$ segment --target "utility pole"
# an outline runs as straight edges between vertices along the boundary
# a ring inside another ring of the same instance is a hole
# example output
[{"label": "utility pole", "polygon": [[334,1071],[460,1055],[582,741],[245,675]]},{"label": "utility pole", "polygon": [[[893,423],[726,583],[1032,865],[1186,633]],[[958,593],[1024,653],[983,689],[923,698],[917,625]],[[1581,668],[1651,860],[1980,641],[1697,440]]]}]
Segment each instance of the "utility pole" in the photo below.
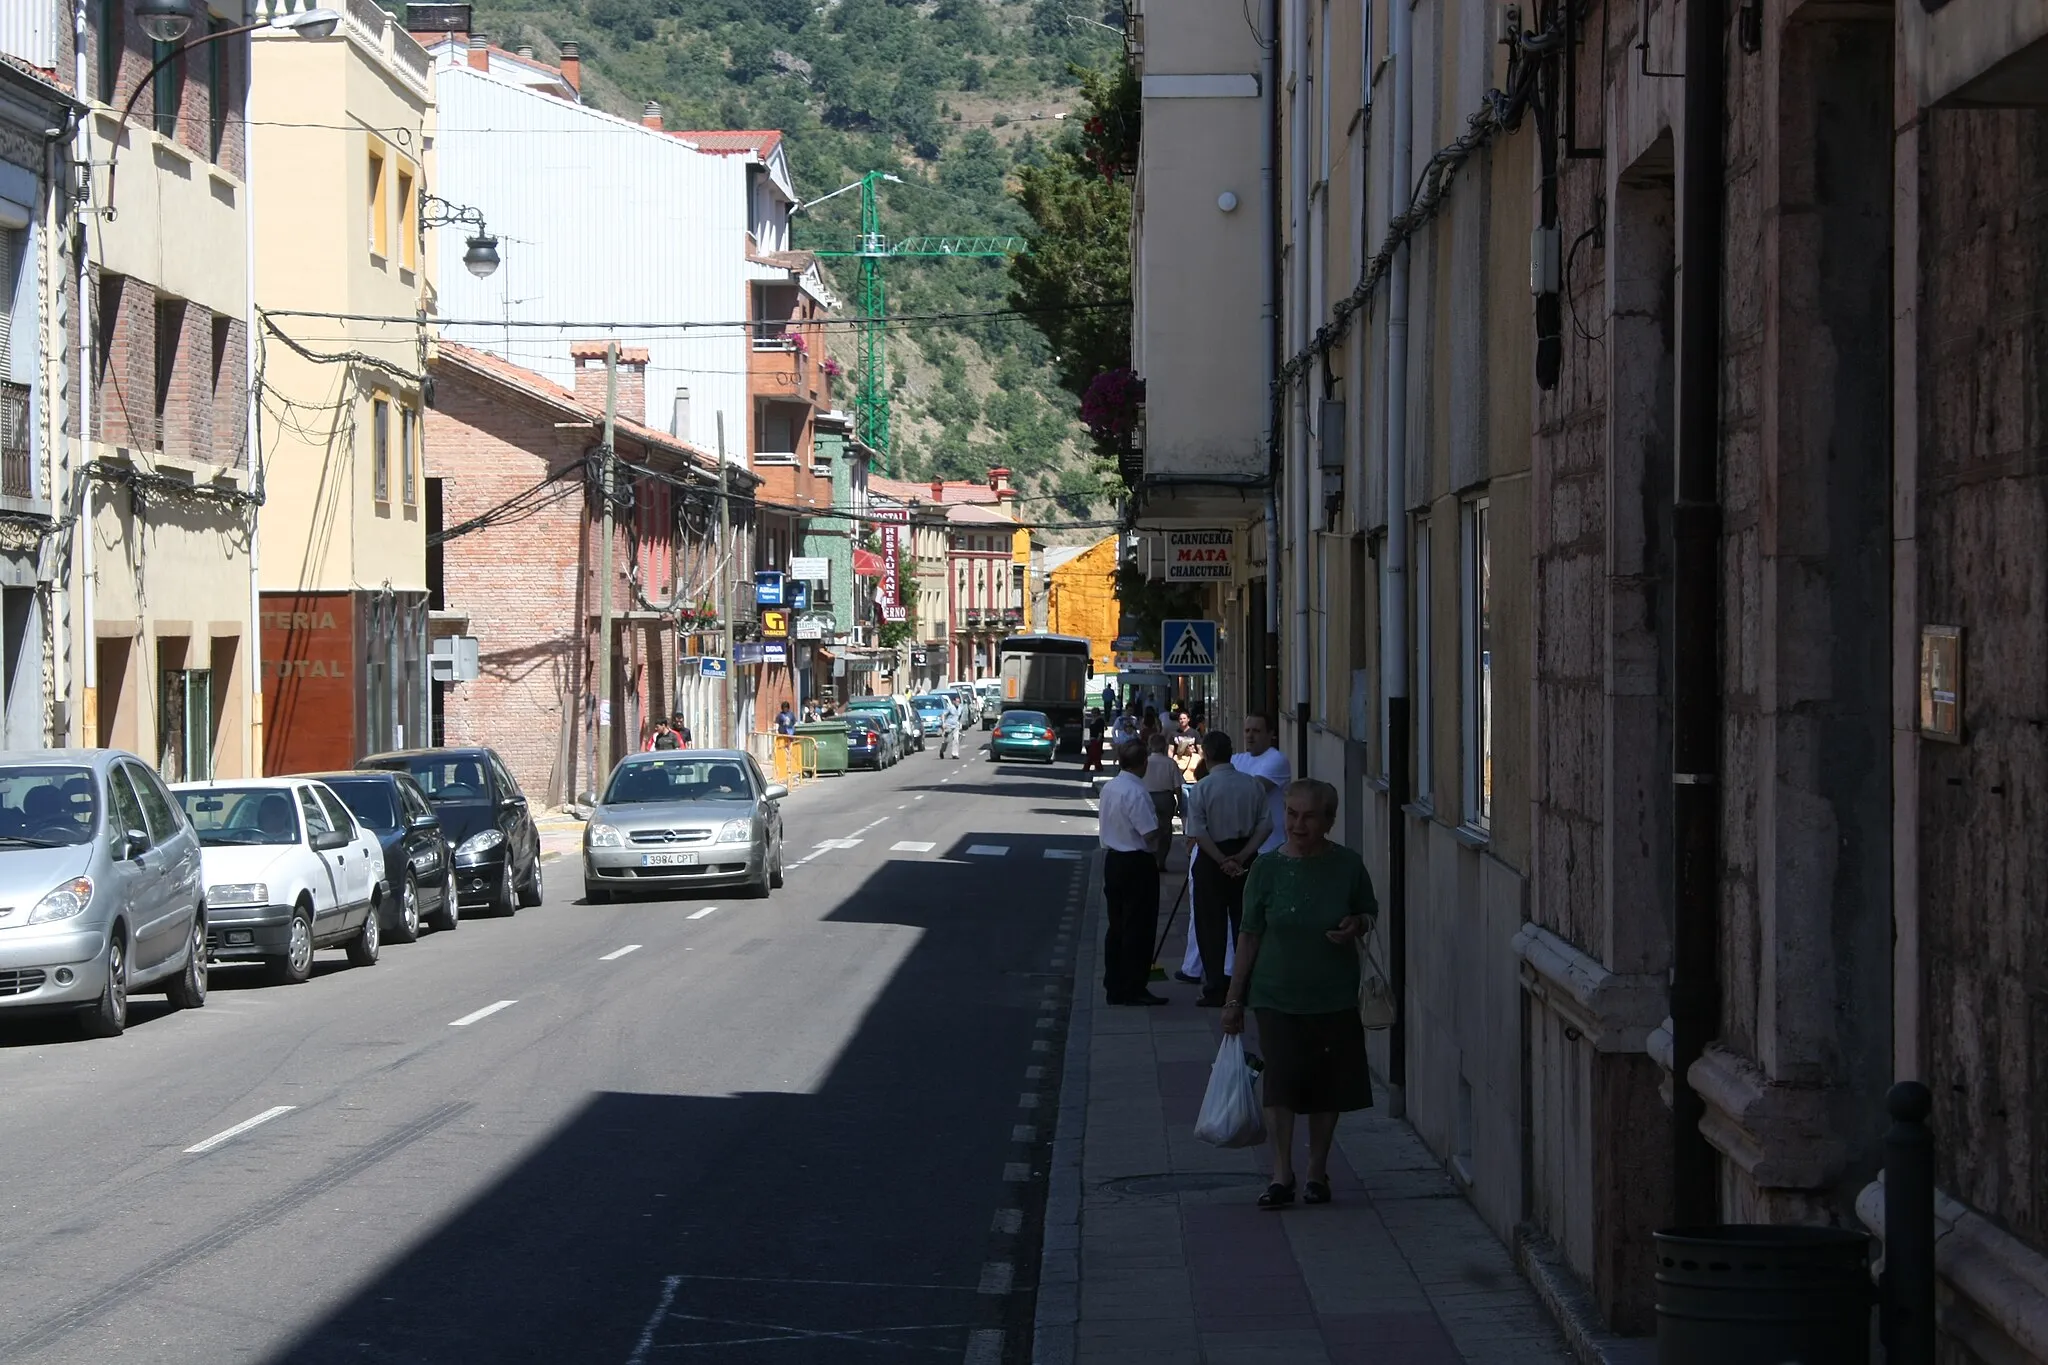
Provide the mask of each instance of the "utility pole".
[{"label": "utility pole", "polygon": [[729,734],[737,727],[734,718],[734,640],[731,595],[733,566],[728,563],[731,527],[724,415],[722,409],[717,415],[717,432],[719,536],[716,559],[719,578],[719,618],[723,627],[725,668],[720,683],[720,728]]},{"label": "utility pole", "polygon": [[610,341],[606,349],[607,389],[599,474],[601,508],[599,694],[595,764],[597,774],[592,786],[595,791],[609,769],[614,695],[612,653],[614,522],[613,488],[618,348],[617,341]]}]

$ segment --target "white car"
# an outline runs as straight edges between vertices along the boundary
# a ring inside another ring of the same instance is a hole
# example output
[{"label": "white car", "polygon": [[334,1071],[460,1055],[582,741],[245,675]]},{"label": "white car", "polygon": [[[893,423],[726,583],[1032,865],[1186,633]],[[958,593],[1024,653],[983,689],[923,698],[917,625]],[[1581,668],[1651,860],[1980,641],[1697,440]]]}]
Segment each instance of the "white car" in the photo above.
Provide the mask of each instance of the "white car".
[{"label": "white car", "polygon": [[271,778],[175,784],[171,789],[197,832],[200,841],[209,957],[220,963],[262,962],[280,983],[299,983],[310,977],[315,950],[342,945],[354,966],[374,965],[380,950],[378,907],[386,892],[383,853],[377,834],[358,823],[338,797],[321,782],[300,778]]}]

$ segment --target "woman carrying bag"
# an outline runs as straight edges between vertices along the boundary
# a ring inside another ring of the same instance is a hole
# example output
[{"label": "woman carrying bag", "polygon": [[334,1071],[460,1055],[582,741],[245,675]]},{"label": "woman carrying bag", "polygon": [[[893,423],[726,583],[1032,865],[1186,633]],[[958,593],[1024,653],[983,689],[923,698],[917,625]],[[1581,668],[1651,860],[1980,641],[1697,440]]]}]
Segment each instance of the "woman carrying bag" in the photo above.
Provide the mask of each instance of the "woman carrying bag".
[{"label": "woman carrying bag", "polygon": [[1361,976],[1358,943],[1370,930],[1379,908],[1360,855],[1327,839],[1336,817],[1338,794],[1329,783],[1307,779],[1288,784],[1284,796],[1286,842],[1272,854],[1256,859],[1246,877],[1242,928],[1221,1021],[1225,1034],[1240,1034],[1247,1004],[1258,1017],[1266,1123],[1274,1148],[1272,1182],[1257,1204],[1273,1211],[1294,1204],[1296,1196],[1293,1141],[1296,1114],[1308,1115],[1308,1163],[1302,1202],[1319,1205],[1331,1201],[1328,1159],[1340,1113],[1370,1107],[1372,1101],[1360,1001]]}]

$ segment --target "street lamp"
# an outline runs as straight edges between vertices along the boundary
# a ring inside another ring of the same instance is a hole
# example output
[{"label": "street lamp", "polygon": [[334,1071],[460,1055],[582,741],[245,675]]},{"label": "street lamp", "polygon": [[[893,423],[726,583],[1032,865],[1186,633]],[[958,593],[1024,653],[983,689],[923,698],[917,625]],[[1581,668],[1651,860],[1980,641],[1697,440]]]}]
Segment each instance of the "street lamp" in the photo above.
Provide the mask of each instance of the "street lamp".
[{"label": "street lamp", "polygon": [[490,233],[480,211],[472,207],[457,205],[421,190],[419,220],[421,229],[459,223],[471,225],[476,231],[466,239],[466,250],[463,260],[466,269],[476,278],[483,279],[495,273],[499,266],[498,239]]},{"label": "street lamp", "polygon": [[[140,98],[163,69],[198,47],[262,29],[271,29],[316,39],[332,36],[341,18],[338,11],[318,8],[230,28],[208,34],[173,48],[149,68],[122,109],[119,126],[125,128]],[[204,0],[138,0],[136,11],[138,24],[149,37],[162,44],[176,43],[187,34],[203,8]],[[107,214],[112,217],[120,141],[118,133],[109,155],[108,169]]]}]

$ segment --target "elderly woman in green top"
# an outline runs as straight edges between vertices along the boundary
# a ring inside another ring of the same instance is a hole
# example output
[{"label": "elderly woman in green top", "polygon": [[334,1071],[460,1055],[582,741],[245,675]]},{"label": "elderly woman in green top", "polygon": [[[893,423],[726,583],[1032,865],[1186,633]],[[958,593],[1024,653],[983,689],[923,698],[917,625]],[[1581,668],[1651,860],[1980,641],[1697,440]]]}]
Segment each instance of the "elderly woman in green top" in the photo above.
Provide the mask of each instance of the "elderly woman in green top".
[{"label": "elderly woman in green top", "polygon": [[1265,1114],[1274,1149],[1272,1183],[1258,1202],[1262,1209],[1281,1209],[1295,1202],[1294,1117],[1308,1115],[1309,1153],[1303,1202],[1317,1205],[1331,1200],[1327,1162],[1340,1112],[1369,1107],[1372,1101],[1362,1022],[1357,1007],[1360,976],[1356,942],[1369,931],[1378,907],[1360,855],[1327,839],[1339,804],[1335,787],[1317,780],[1298,780],[1284,794],[1286,844],[1253,863],[1246,880],[1242,928],[1221,1023],[1226,1033],[1241,1033],[1246,1002],[1257,1015],[1264,1058]]}]

